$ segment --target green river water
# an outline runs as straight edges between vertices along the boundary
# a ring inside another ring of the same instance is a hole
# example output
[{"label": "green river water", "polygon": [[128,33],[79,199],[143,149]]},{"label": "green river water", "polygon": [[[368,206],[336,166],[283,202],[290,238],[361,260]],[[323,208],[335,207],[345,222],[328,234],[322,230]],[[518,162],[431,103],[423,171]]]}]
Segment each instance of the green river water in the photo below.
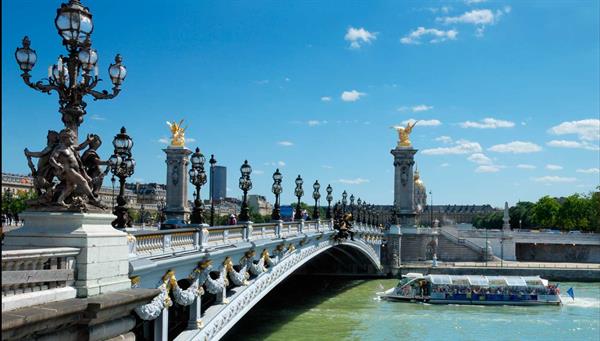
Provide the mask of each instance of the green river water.
[{"label": "green river water", "polygon": [[397,340],[405,339],[420,340],[589,340],[600,341],[600,283],[560,283],[562,296],[570,286],[574,288],[575,300],[563,295],[563,306],[542,306],[534,307],[435,305],[391,302],[378,300],[375,293],[382,284],[386,289],[398,284],[396,279],[368,280],[339,280],[311,279],[307,277],[293,277],[280,285],[254,308],[225,336],[224,340]]}]

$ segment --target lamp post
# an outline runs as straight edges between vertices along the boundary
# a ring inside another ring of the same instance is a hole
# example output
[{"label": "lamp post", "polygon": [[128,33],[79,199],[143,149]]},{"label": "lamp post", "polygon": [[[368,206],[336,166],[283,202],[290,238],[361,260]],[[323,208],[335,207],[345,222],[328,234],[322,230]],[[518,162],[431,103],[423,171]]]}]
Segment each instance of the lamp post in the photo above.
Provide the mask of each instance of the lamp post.
[{"label": "lamp post", "polygon": [[211,154],[211,157],[209,161],[210,165],[210,200],[211,206],[210,225],[214,227],[214,215],[215,211],[214,206],[214,182],[215,166],[217,162],[218,161],[214,158],[214,154]]},{"label": "lamp post", "polygon": [[327,219],[331,219],[332,217],[332,213],[331,202],[333,199],[333,197],[332,192],[333,192],[332,188],[330,184],[329,183],[326,189],[327,194],[326,199],[328,203],[328,206],[326,216]]},{"label": "lamp post", "polygon": [[164,198],[161,198],[157,205],[158,213],[159,214],[158,219],[160,223],[164,222],[164,209],[166,208],[166,204]]},{"label": "lamp post", "polygon": [[247,160],[245,160],[243,165],[240,168],[241,176],[239,180],[239,187],[243,192],[243,199],[239,219],[240,222],[248,222],[250,219],[249,214],[249,210],[247,194],[250,189],[252,189],[252,183],[250,177],[252,170],[251,166],[249,165]]},{"label": "lamp post", "polygon": [[342,212],[345,213],[346,213],[347,199],[347,193],[344,189],[344,192],[342,194]]},{"label": "lamp post", "polygon": [[119,180],[119,194],[117,198],[117,204],[112,212],[118,217],[110,223],[114,228],[123,228],[132,226],[132,220],[128,213],[126,206],[127,202],[124,191],[126,178],[130,176],[134,173],[135,165],[135,161],[132,157],[131,151],[133,144],[132,139],[127,135],[125,127],[122,127],[119,134],[117,134],[113,140],[114,153],[108,160],[111,171]]},{"label": "lamp post", "polygon": [[354,202],[355,198],[353,194],[351,194],[350,197],[350,212],[353,217],[354,215]]},{"label": "lamp post", "polygon": [[68,56],[60,56],[56,64],[49,67],[47,83],[42,81],[32,82],[30,73],[35,65],[37,58],[35,50],[31,49],[31,42],[27,36],[22,39],[22,47],[16,48],[15,57],[22,72],[21,76],[26,84],[33,89],[45,93],[56,92],[59,96],[59,111],[62,115],[62,120],[66,128],[69,128],[77,137],[78,128],[83,121],[83,117],[86,113],[86,102],[82,99],[87,95],[91,95],[94,100],[105,99],[112,99],[118,95],[127,72],[120,55],[116,55],[114,63],[109,66],[108,72],[113,85],[112,92],[94,90],[99,81],[97,64],[98,58],[96,50],[91,47],[91,36],[93,29],[92,15],[88,8],[83,6],[78,0],[71,0],[66,4],[62,4],[58,10],[55,20],[55,25],[59,34],[63,39],[63,44],[68,52]]},{"label": "lamp post", "polygon": [[203,211],[203,204],[201,198],[200,191],[202,186],[207,183],[207,179],[206,174],[204,169],[205,159],[204,155],[200,151],[198,147],[197,147],[194,152],[191,156],[191,167],[189,171],[189,180],[191,184],[195,186],[195,192],[194,207],[191,215],[190,220],[192,224],[204,224]]},{"label": "lamp post", "polygon": [[314,192],[313,190],[313,198],[315,201],[314,209],[313,214],[313,220],[317,220],[320,218],[320,214],[318,204],[318,200],[319,200],[321,196],[319,192],[320,186],[320,185],[317,179],[313,185]]},{"label": "lamp post", "polygon": [[115,205],[115,185],[116,179],[114,175],[113,174],[111,178],[112,188],[112,194],[111,203],[111,207],[114,207]]},{"label": "lamp post", "polygon": [[430,220],[432,221],[430,221],[432,228],[434,227],[433,216],[433,200],[432,193],[431,191],[429,192],[430,198]]},{"label": "lamp post", "polygon": [[295,195],[298,199],[294,218],[296,220],[301,220],[302,218],[302,213],[300,203],[301,205],[301,197],[303,196],[304,192],[302,188],[303,182],[303,180],[299,174],[295,181],[296,186],[295,191]]},{"label": "lamp post", "polygon": [[272,219],[277,221],[281,220],[280,199],[280,195],[282,192],[282,175],[277,168],[272,177],[273,179],[272,191],[275,195],[275,202],[271,217]]},{"label": "lamp post", "polygon": [[356,208],[357,214],[356,221],[359,222],[361,222],[361,208],[362,200],[359,198],[358,197],[357,204],[357,210]]},{"label": "lamp post", "polygon": [[145,208],[144,204],[141,204],[140,207],[140,223],[143,229],[144,226],[144,222]]}]

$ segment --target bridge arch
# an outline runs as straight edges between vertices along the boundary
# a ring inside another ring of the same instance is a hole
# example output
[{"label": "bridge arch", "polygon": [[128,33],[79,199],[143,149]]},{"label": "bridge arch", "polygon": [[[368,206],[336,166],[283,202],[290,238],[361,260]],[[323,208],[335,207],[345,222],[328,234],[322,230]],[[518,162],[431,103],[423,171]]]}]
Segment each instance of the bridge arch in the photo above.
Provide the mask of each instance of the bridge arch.
[{"label": "bridge arch", "polygon": [[206,310],[203,318],[206,322],[205,327],[199,330],[187,330],[180,334],[175,340],[179,341],[201,339],[217,340],[224,336],[238,321],[280,283],[303,266],[318,257],[334,250],[353,256],[349,251],[355,252],[370,262],[372,266],[380,272],[381,266],[378,255],[369,244],[359,240],[355,241],[345,241],[338,243],[328,240],[316,244],[308,245],[283,258],[271,269],[253,279],[247,287],[236,287],[236,293],[229,297],[230,303],[225,306],[217,306],[211,307]]}]

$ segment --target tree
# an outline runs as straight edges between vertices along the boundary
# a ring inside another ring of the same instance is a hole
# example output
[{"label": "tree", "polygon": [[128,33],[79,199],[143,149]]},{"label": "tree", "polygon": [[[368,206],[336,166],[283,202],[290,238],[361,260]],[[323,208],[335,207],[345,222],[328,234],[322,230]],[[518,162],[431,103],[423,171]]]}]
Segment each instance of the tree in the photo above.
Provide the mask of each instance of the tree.
[{"label": "tree", "polygon": [[519,202],[514,206],[510,207],[509,210],[510,224],[512,229],[516,229],[521,228],[528,229],[532,227],[533,225],[532,215],[531,211],[535,204],[534,203],[525,201],[526,202]]},{"label": "tree", "polygon": [[588,219],[589,223],[588,230],[594,232],[600,233],[600,186],[598,186],[596,192],[593,192],[588,195],[589,204]]},{"label": "tree", "polygon": [[571,230],[580,229],[587,230],[589,226],[589,216],[591,201],[584,197],[582,197],[578,194],[573,194],[565,199],[560,208],[558,214],[558,223],[561,229]]},{"label": "tree", "polygon": [[538,200],[532,209],[533,217],[536,224],[541,227],[555,227],[557,223],[557,219],[560,205],[556,198],[553,198],[549,196],[544,196]]}]

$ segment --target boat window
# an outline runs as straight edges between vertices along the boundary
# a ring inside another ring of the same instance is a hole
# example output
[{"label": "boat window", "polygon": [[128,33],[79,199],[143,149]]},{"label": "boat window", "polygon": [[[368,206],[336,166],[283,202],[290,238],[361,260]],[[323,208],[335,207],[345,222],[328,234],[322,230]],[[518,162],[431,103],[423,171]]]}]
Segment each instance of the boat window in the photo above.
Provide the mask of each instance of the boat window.
[{"label": "boat window", "polygon": [[451,282],[450,276],[446,275],[430,275],[431,283],[435,285],[448,285],[452,284],[452,280]]},{"label": "boat window", "polygon": [[450,277],[453,285],[470,285],[469,280],[467,276],[452,276]]},{"label": "boat window", "polygon": [[489,284],[489,282],[487,278],[483,276],[467,276],[468,280],[471,285],[480,286],[488,286]]},{"label": "boat window", "polygon": [[506,277],[506,283],[510,286],[527,286],[526,282],[520,277],[516,277]]},{"label": "boat window", "polygon": [[538,287],[544,286],[544,284],[541,278],[538,276],[533,277],[529,276],[530,277],[522,277],[525,281],[527,285],[527,286],[531,286],[535,287],[536,286],[540,286]]},{"label": "boat window", "polygon": [[488,279],[489,286],[500,287],[507,286],[506,280],[505,277],[501,276],[487,276],[487,281]]}]

